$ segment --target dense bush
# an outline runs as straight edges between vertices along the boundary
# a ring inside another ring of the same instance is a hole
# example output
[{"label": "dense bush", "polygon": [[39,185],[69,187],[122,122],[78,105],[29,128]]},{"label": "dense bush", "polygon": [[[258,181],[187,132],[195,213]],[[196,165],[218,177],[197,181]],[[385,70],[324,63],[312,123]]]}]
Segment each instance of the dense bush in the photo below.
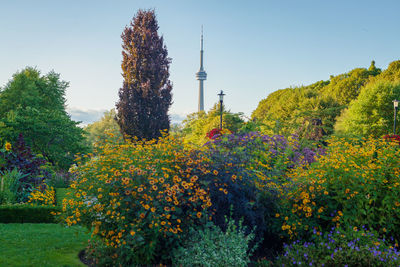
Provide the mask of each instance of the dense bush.
[{"label": "dense bush", "polygon": [[243,218],[243,224],[247,227],[248,231],[253,230],[255,234],[255,242],[265,239],[260,248],[263,252],[258,251],[258,253],[266,253],[265,249],[269,249],[279,246],[279,233],[275,228],[275,215],[280,201],[278,197],[279,191],[286,182],[284,175],[288,170],[296,166],[304,166],[314,161],[320,151],[313,151],[309,149],[302,149],[294,136],[287,138],[280,136],[267,136],[254,132],[244,134],[216,133],[212,135],[212,139],[203,147],[203,151],[209,160],[207,164],[207,168],[214,171],[199,176],[201,180],[207,183],[212,205],[211,210],[213,223],[225,230],[224,218],[229,215],[230,206],[233,206],[232,218],[237,222]]},{"label": "dense bush", "polygon": [[31,152],[30,148],[26,146],[22,135],[19,135],[17,142],[12,147],[10,146],[6,149],[0,150],[0,171],[4,173],[7,172],[12,172],[15,168],[21,174],[13,183],[15,195],[15,202],[26,202],[34,188],[43,184],[45,179],[50,179],[50,175],[44,168],[46,161],[42,158],[35,155]]},{"label": "dense bush", "polygon": [[398,250],[398,245],[391,241],[391,245],[389,240],[381,239],[375,233],[369,232],[364,226],[360,229],[356,227],[345,230],[334,228],[323,234],[314,230],[311,243],[303,240],[297,240],[290,244],[284,246],[284,253],[276,259],[273,266],[366,266],[399,266],[400,262],[400,253]]},{"label": "dense bush", "polygon": [[391,234],[399,241],[400,231],[400,150],[397,144],[379,139],[367,139],[346,141],[345,139],[331,139],[327,155],[322,157],[308,169],[298,168],[290,175],[291,181],[290,190],[281,195],[282,203],[281,214],[277,214],[282,220],[282,228],[289,236],[294,237],[298,234],[298,238],[302,237],[309,229],[326,230],[333,226],[346,225],[360,226],[364,225],[383,234]]},{"label": "dense bush", "polygon": [[26,176],[16,169],[14,169],[11,171],[7,170],[1,175],[0,180],[1,178],[0,185],[0,204],[11,203],[15,203],[18,198],[18,196],[25,193],[25,192],[18,191],[20,183],[20,180],[24,178]]},{"label": "dense bush", "polygon": [[[189,152],[185,150],[181,141],[170,136],[156,140],[143,142],[135,141],[122,144],[108,143],[98,147],[95,155],[89,155],[90,160],[79,164],[85,157],[78,158],[78,165],[74,172],[77,176],[77,180],[72,183],[73,199],[64,200],[63,209],[66,213],[64,220],[68,225],[77,224],[84,224],[92,229],[92,235],[102,242],[116,257],[114,264],[130,265],[135,264],[149,264],[154,261],[156,255],[169,258],[169,252],[175,243],[188,228],[199,223],[200,220],[207,219],[205,209],[212,205],[204,184],[200,183],[199,176],[192,174],[199,172],[193,168],[195,164],[202,166],[201,162],[207,160],[203,157],[191,158]],[[209,171],[202,169],[200,173]]]},{"label": "dense bush", "polygon": [[173,261],[174,266],[180,266],[184,267],[189,266],[217,267],[234,266],[247,266],[250,262],[250,257],[254,248],[250,248],[249,244],[254,237],[253,233],[247,234],[241,223],[237,227],[235,221],[231,220],[225,222],[227,225],[225,232],[224,232],[218,227],[211,223],[207,224],[203,229],[199,228],[189,233],[187,238],[182,246],[175,251]]},{"label": "dense bush", "polygon": [[57,207],[49,206],[40,206],[28,204],[12,204],[7,205],[0,205],[0,223],[56,223],[57,221],[53,214],[61,211],[61,208]]},{"label": "dense bush", "polygon": [[33,190],[29,196],[28,203],[36,204],[41,205],[49,205],[54,206],[55,204],[55,191],[53,187],[52,186],[48,186],[44,184],[33,189]]}]

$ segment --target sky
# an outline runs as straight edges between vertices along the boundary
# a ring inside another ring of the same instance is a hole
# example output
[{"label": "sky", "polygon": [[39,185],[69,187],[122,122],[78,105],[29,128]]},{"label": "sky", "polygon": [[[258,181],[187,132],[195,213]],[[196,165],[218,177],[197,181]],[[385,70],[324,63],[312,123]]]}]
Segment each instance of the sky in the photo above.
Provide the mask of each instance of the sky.
[{"label": "sky", "polygon": [[376,66],[385,70],[390,62],[399,59],[400,45],[400,20],[398,16],[400,1],[338,0],[333,1],[289,0],[276,1],[262,0],[258,1],[214,0],[194,1],[190,0],[94,1],[0,0],[0,87],[6,85],[14,73],[28,66],[35,67],[45,74],[52,70],[61,74],[61,78],[71,83],[66,93],[67,109],[73,119],[87,124],[99,119],[104,111],[113,108],[118,100],[118,90],[122,86],[121,65],[121,33],[130,22],[138,9],[155,9],[159,25],[159,34],[163,36],[171,59],[170,78],[173,84],[173,103],[170,109],[172,122],[180,122],[187,114],[198,111],[198,82],[194,77],[199,68],[200,33],[202,24],[204,29],[204,68],[208,75],[205,85],[204,98],[205,110],[209,110],[218,100],[218,94],[221,89],[225,92],[224,106],[232,112],[242,112],[249,117],[260,101],[274,91],[292,86],[306,85],[321,80],[328,80],[331,75],[337,75],[358,67],[368,68],[372,60],[376,60]]}]

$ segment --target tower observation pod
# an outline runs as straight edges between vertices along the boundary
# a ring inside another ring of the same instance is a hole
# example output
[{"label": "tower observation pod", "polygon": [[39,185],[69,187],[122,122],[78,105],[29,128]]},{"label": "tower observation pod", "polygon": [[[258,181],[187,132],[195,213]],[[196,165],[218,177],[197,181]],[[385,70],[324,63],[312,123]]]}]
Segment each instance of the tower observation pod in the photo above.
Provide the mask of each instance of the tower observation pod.
[{"label": "tower observation pod", "polygon": [[202,30],[201,37],[201,41],[200,60],[200,69],[196,74],[196,79],[199,80],[199,93],[198,110],[199,112],[204,110],[204,82],[207,78],[207,74],[204,69],[203,64],[203,28]]}]

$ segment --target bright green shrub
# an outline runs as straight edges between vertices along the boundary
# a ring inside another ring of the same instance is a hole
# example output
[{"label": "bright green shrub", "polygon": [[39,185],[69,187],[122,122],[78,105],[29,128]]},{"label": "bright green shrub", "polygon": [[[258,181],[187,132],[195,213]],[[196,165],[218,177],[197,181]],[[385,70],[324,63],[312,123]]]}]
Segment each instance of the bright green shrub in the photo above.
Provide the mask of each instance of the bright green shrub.
[{"label": "bright green shrub", "polygon": [[16,197],[14,190],[14,185],[19,176],[18,170],[15,169],[10,172],[11,171],[5,171],[5,173],[0,176],[0,204],[3,204],[12,203],[15,201]]},{"label": "bright green shrub", "polygon": [[378,231],[380,234],[393,235],[396,239],[400,239],[400,150],[397,143],[392,143],[379,139],[371,139],[353,140],[349,142],[343,139],[332,139],[329,144],[328,153],[307,169],[298,168],[290,175],[292,182],[287,192],[283,192],[282,199],[281,213],[275,216],[282,218],[282,229],[290,236],[294,238],[298,233],[301,238],[309,229],[326,230],[333,226],[346,225],[359,226],[364,225],[371,229]]},{"label": "bright green shrub", "polygon": [[[155,140],[143,142],[135,141],[122,144],[108,143],[97,147],[96,154],[78,158],[78,166],[74,171],[78,178],[70,186],[73,193],[72,198],[64,200],[63,208],[65,212],[64,219],[68,225],[79,224],[85,225],[92,229],[92,236],[95,236],[114,252],[115,257],[114,264],[129,265],[152,263],[156,255],[168,256],[171,249],[175,243],[189,227],[199,223],[206,215],[205,209],[212,205],[206,191],[206,187],[199,182],[199,177],[192,174],[195,170],[191,166],[207,159],[203,158],[192,159],[189,152],[184,147],[181,141],[170,136]],[[90,157],[89,161],[79,163],[86,157]]]},{"label": "bright green shrub", "polygon": [[315,230],[311,242],[307,242],[300,240],[295,241],[289,245],[285,245],[283,255],[278,256],[274,264],[274,266],[369,266],[399,266],[400,262],[400,253],[397,249],[396,244],[390,244],[387,240],[378,238],[377,234],[368,231],[364,228],[359,229],[355,227],[346,230],[334,228],[329,232],[321,234]]},{"label": "bright green shrub", "polygon": [[249,243],[254,239],[254,233],[246,234],[246,230],[242,227],[241,220],[237,227],[234,220],[224,221],[227,225],[225,233],[217,226],[211,223],[208,224],[202,229],[193,230],[188,236],[183,245],[174,252],[173,265],[176,266],[188,267],[195,266],[214,267],[237,266],[249,266],[251,253],[254,249],[250,249]]},{"label": "bright green shrub", "polygon": [[60,207],[46,206],[37,206],[29,204],[16,204],[10,205],[0,205],[0,223],[55,223],[57,222],[53,214],[61,211]]}]

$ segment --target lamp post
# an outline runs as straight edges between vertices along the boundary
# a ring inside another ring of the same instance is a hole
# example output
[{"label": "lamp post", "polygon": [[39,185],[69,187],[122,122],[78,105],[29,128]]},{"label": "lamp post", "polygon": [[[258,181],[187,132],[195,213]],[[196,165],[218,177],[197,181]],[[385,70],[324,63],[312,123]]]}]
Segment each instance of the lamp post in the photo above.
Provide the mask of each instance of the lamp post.
[{"label": "lamp post", "polygon": [[223,106],[222,108],[223,102],[223,98],[225,94],[224,94],[222,90],[221,90],[219,94],[218,93],[220,104],[220,128],[222,131],[222,118]]},{"label": "lamp post", "polygon": [[393,134],[396,135],[396,125],[397,111],[399,104],[400,101],[398,100],[393,100],[394,110],[394,119]]}]

